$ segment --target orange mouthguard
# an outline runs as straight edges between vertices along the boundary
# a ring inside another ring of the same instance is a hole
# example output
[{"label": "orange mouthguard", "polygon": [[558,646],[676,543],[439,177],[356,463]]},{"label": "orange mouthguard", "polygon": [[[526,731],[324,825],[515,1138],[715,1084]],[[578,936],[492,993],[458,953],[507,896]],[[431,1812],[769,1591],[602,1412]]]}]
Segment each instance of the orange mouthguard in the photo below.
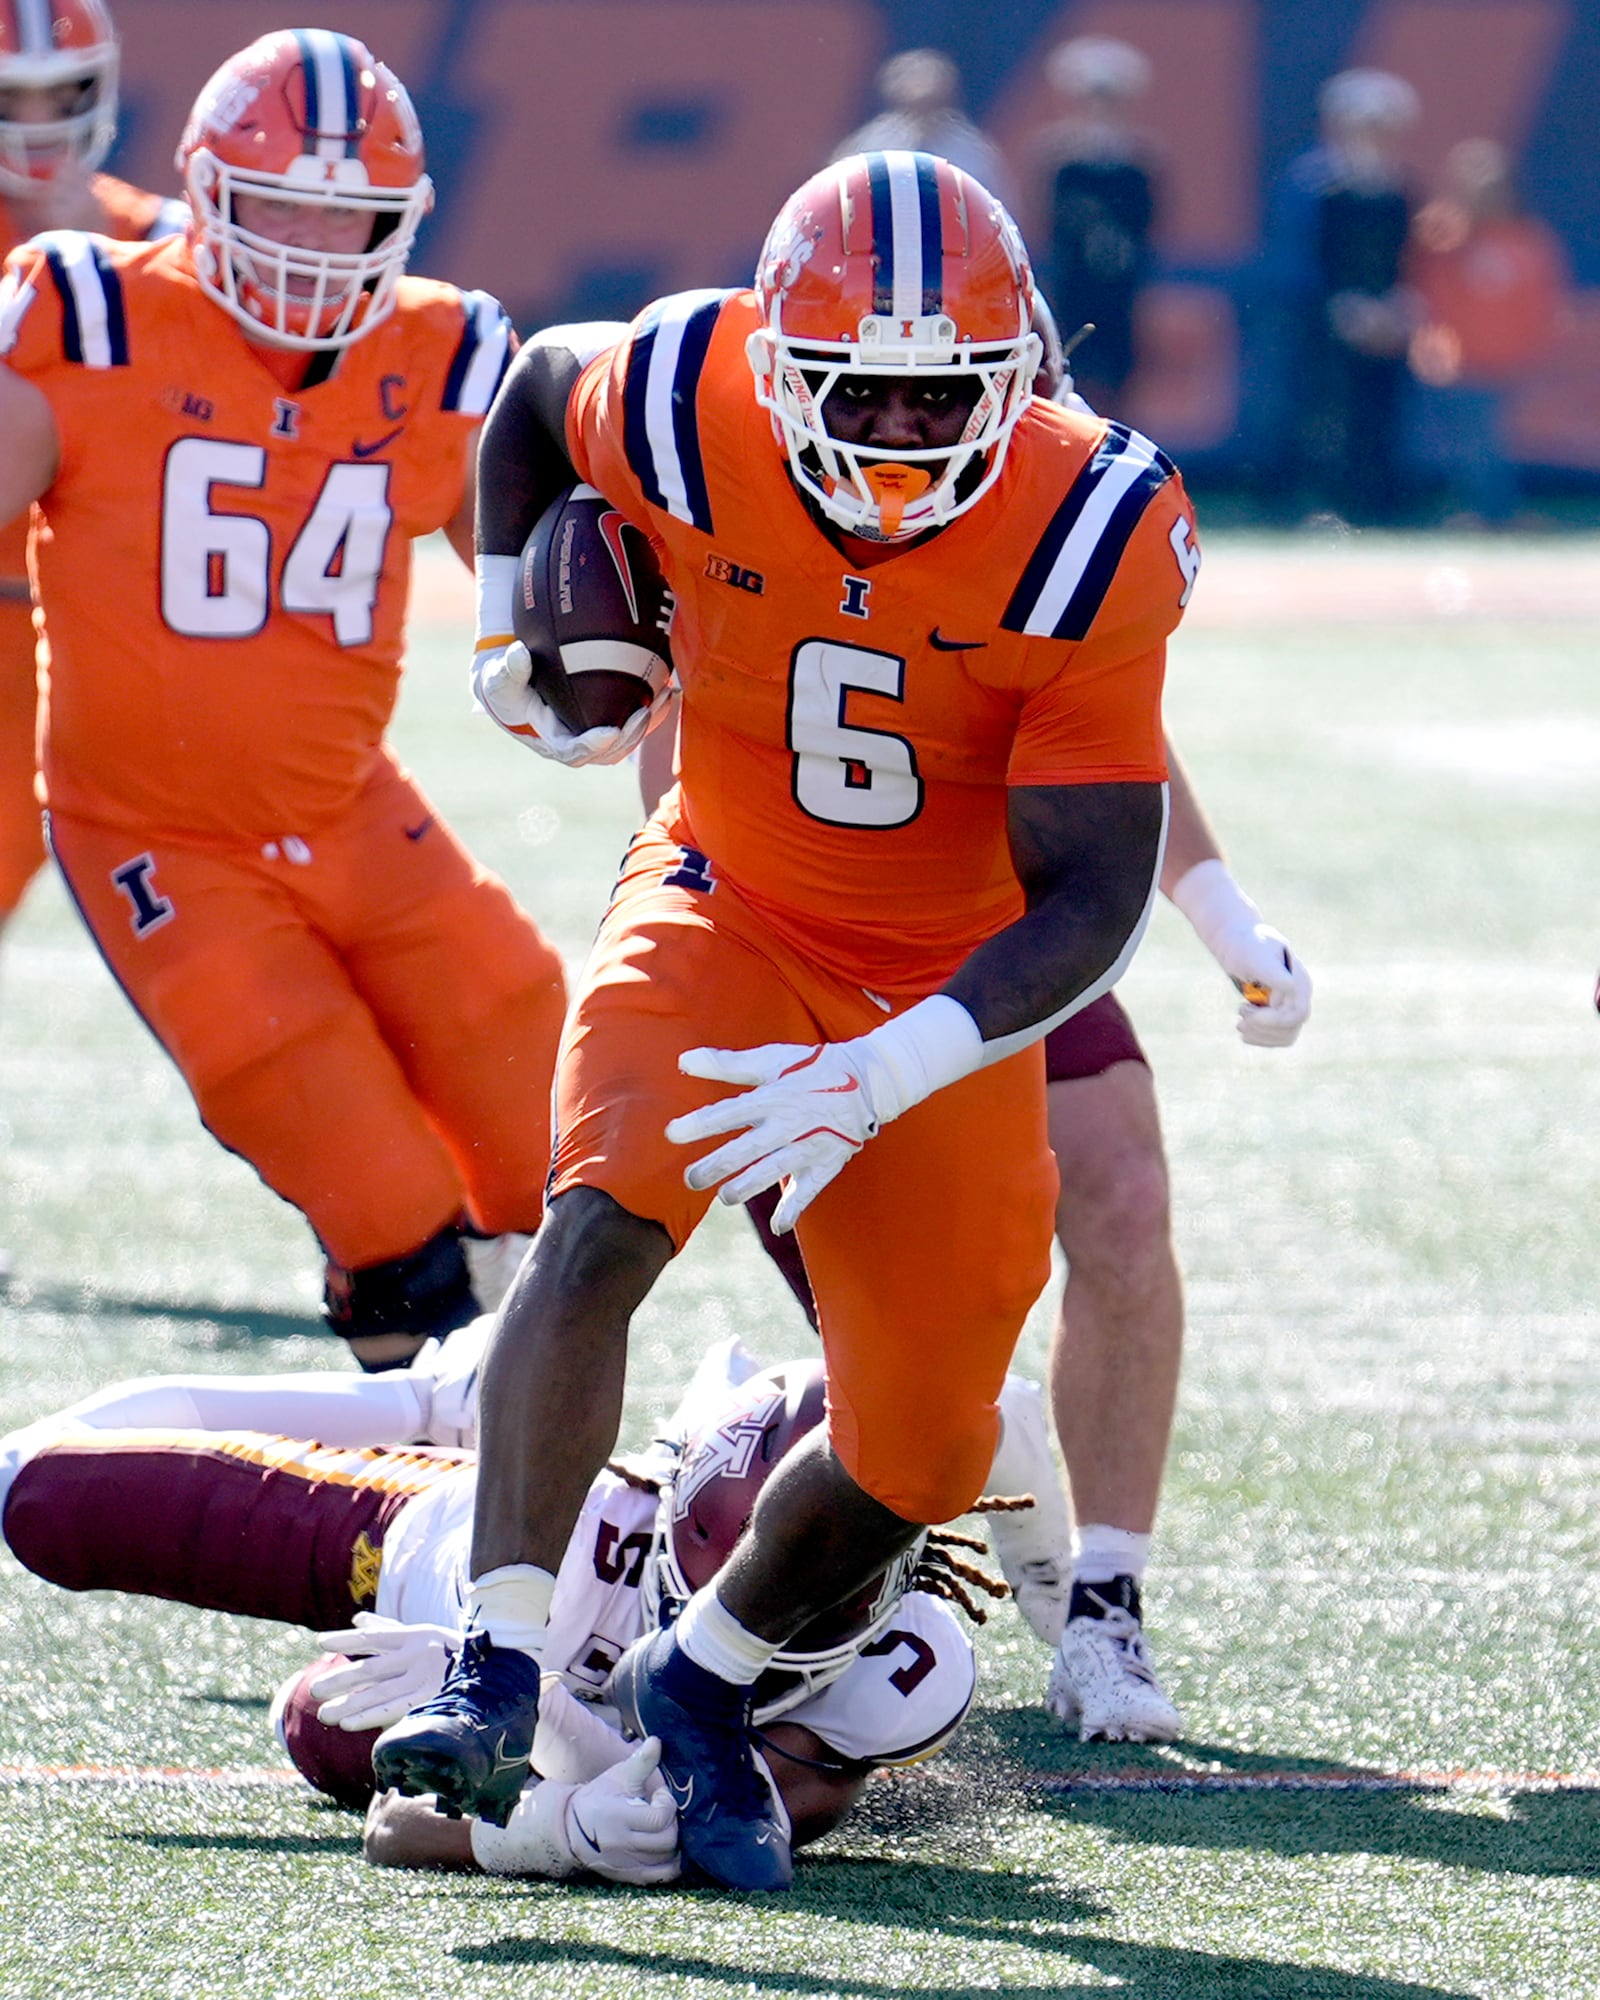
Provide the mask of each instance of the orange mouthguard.
[{"label": "orange mouthguard", "polygon": [[921,496],[932,484],[931,476],[924,468],[892,463],[879,463],[861,468],[862,475],[879,507],[883,533],[890,537],[898,530],[907,504]]}]

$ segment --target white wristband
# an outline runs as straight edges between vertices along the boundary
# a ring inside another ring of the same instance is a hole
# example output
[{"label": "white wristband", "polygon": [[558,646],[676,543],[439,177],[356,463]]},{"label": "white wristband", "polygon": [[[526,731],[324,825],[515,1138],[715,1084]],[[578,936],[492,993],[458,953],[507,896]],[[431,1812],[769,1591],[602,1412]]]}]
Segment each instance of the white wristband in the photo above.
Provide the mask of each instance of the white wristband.
[{"label": "white wristband", "polygon": [[470,1842],[474,1858],[485,1872],[500,1875],[536,1875],[552,1879],[565,1879],[580,1870],[566,1834],[565,1819],[567,1805],[578,1786],[545,1780],[523,1793],[504,1829],[477,1818],[470,1823]]},{"label": "white wristband", "polygon": [[480,641],[486,638],[507,639],[514,633],[513,616],[519,557],[488,554],[480,552],[475,557],[474,569],[476,588],[476,636]]},{"label": "white wristband", "polygon": [[947,995],[933,995],[869,1032],[860,1042],[876,1061],[872,1082],[872,1102],[879,1124],[888,1122],[943,1087],[976,1071],[983,1064],[984,1048],[981,1034],[969,1010]]},{"label": "white wristband", "polygon": [[1200,940],[1215,957],[1221,941],[1231,930],[1250,929],[1262,921],[1260,910],[1239,887],[1225,863],[1219,859],[1209,859],[1195,864],[1181,877],[1170,892],[1170,900],[1190,922]]}]

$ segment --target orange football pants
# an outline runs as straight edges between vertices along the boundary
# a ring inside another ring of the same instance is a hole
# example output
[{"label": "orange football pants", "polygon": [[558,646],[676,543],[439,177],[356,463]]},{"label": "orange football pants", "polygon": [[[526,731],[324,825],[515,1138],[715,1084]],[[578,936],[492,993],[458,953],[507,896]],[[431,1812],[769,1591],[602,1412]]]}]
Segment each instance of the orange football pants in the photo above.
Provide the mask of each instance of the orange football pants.
[{"label": "orange football pants", "polygon": [[40,805],[34,789],[36,766],[36,684],[33,629],[28,603],[0,598],[0,924],[14,911],[45,857]]},{"label": "orange football pants", "polygon": [[[1037,1046],[937,1093],[882,1130],[804,1212],[797,1230],[816,1297],[828,1372],[828,1416],[831,1444],[856,1483],[905,1519],[928,1524],[958,1516],[982,1490],[998,1439],[997,1398],[1024,1318],[1048,1278],[1057,1178],[1046,1129],[1042,1047]],[[746,1047],[854,1038],[886,1018],[868,994],[806,963],[694,855],[650,825],[634,841],[581,983],[561,1048],[551,1197],[579,1184],[601,1188],[631,1213],[660,1222],[681,1249],[713,1198],[685,1188],[685,1166],[721,1141],[686,1150],[664,1139],[669,1119],[726,1094],[722,1087],[679,1074],[678,1055],[692,1046]]]},{"label": "orange football pants", "polygon": [[497,879],[478,868],[412,781],[386,758],[348,812],[306,836],[250,845],[191,841],[50,815],[51,844],[76,903],[117,981],[182,1072],[208,1130],[305,1215],[334,1261],[353,1270],[409,1254],[462,1213],[487,1234],[537,1228],[548,1161],[551,1079],[566,997],[561,959]]}]

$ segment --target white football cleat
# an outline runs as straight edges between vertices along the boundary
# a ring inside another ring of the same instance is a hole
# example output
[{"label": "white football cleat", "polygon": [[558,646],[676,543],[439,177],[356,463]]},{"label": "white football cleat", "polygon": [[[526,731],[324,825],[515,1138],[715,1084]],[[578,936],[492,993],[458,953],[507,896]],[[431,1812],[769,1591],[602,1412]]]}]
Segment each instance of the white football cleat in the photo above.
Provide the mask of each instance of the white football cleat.
[{"label": "white football cleat", "polygon": [[474,1297],[483,1313],[495,1313],[509,1289],[532,1239],[528,1234],[510,1232],[491,1237],[472,1236],[463,1228],[460,1238]]},{"label": "white football cleat", "polygon": [[984,1515],[989,1544],[1025,1621],[1052,1648],[1059,1643],[1066,1623],[1072,1567],[1072,1514],[1053,1453],[1042,1389],[1026,1377],[1008,1374],[999,1399],[1003,1430],[986,1489],[996,1496],[1034,1495],[1033,1507],[1015,1512]]},{"label": "white football cleat", "polygon": [[476,1449],[477,1441],[478,1386],[484,1352],[496,1319],[488,1311],[443,1338],[430,1338],[408,1365],[407,1373],[422,1403],[423,1425],[414,1442],[429,1443],[456,1449]]},{"label": "white football cleat", "polygon": [[[1076,1589],[1104,1608],[1099,1615],[1085,1614],[1069,1617],[1062,1635],[1045,1700],[1047,1709],[1069,1727],[1076,1724],[1080,1741],[1172,1742],[1182,1733],[1181,1715],[1159,1681],[1142,1628],[1137,1589],[1127,1578],[1103,1585],[1079,1584]],[[1132,1595],[1131,1609],[1117,1598]]]}]

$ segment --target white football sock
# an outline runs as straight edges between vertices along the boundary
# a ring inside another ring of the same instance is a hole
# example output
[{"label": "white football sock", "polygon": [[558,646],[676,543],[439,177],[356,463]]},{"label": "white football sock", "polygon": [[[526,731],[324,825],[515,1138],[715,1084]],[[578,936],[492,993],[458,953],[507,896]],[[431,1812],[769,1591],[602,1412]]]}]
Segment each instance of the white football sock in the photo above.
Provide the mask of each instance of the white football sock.
[{"label": "white football sock", "polygon": [[1148,1563],[1152,1536],[1124,1530],[1102,1523],[1085,1523],[1079,1529],[1073,1567],[1073,1581],[1086,1583],[1107,1582],[1118,1576],[1129,1576],[1136,1582],[1141,1581]]},{"label": "white football sock", "polygon": [[721,1603],[710,1584],[693,1594],[673,1629],[679,1646],[691,1660],[724,1680],[742,1686],[753,1684],[779,1649],[778,1643],[766,1641],[749,1632]]},{"label": "white football sock", "polygon": [[498,1567],[472,1580],[467,1602],[469,1628],[483,1629],[495,1645],[519,1649],[540,1661],[547,1634],[549,1610],[556,1579],[551,1571],[529,1563]]}]

